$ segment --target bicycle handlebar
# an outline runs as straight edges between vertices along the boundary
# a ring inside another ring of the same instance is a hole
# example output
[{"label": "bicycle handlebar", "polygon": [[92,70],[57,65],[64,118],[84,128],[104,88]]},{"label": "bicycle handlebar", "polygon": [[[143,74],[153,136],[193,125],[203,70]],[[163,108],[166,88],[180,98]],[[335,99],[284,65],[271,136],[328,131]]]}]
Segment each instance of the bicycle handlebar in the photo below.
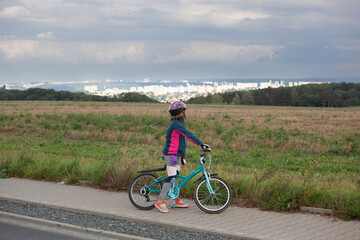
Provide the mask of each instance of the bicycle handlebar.
[{"label": "bicycle handlebar", "polygon": [[202,150],[206,151],[208,148],[210,152],[211,151],[210,146],[206,144],[202,143],[201,142],[201,146]]},{"label": "bicycle handlebar", "polygon": [[208,173],[210,170],[211,162],[211,158],[210,153],[208,157],[207,156],[207,152],[208,154],[211,150],[211,148],[209,147],[205,149],[204,148],[198,160],[199,161],[203,164],[205,163],[205,158],[208,158],[209,162],[208,171],[207,169]]},{"label": "bicycle handlebar", "polygon": [[209,148],[205,149],[202,149],[202,153],[200,155],[201,157],[205,157],[207,155],[205,154],[211,151],[211,149]]}]

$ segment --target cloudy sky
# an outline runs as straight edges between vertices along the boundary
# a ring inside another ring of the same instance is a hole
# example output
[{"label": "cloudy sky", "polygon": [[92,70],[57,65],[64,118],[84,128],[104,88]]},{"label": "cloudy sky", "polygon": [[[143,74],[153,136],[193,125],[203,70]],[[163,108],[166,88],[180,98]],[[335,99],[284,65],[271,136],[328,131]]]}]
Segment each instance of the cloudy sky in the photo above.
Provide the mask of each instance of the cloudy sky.
[{"label": "cloudy sky", "polygon": [[0,83],[26,81],[53,81],[116,80],[137,80],[145,78],[168,79],[207,78],[294,78],[329,77],[360,77],[360,0],[354,0],[176,0],[153,0],[149,1],[125,0],[0,0]]}]

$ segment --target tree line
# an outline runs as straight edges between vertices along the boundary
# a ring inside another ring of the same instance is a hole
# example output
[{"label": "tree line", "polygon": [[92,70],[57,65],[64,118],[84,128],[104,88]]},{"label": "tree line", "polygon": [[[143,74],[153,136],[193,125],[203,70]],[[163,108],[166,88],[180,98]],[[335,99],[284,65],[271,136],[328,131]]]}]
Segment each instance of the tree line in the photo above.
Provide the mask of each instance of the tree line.
[{"label": "tree line", "polygon": [[0,100],[19,100],[17,101],[33,100],[42,101],[40,100],[49,101],[91,101],[114,102],[158,102],[157,100],[150,98],[145,95],[140,94],[134,92],[124,93],[111,97],[105,96],[91,95],[79,92],[74,93],[69,91],[56,91],[52,89],[32,88],[23,91],[21,90],[7,90],[5,86],[0,88]]},{"label": "tree line", "polygon": [[251,105],[261,105],[284,106],[295,106],[318,107],[337,107],[360,106],[360,83],[333,83],[329,84],[311,84],[292,87],[269,88],[249,91],[238,91],[219,94],[211,94],[205,97],[202,96],[189,99],[186,103],[209,104],[220,104]]}]

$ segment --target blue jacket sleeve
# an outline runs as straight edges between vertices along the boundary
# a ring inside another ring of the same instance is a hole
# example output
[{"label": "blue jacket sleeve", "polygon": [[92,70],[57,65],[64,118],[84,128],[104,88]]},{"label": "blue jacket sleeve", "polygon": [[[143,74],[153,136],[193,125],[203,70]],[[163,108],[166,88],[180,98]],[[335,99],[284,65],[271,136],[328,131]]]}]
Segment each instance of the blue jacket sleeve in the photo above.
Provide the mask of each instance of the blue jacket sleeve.
[{"label": "blue jacket sleeve", "polygon": [[184,136],[192,142],[197,145],[201,145],[202,141],[198,138],[195,135],[185,128],[185,126],[179,121],[175,121],[177,122],[174,126],[175,129],[180,132],[180,134]]}]

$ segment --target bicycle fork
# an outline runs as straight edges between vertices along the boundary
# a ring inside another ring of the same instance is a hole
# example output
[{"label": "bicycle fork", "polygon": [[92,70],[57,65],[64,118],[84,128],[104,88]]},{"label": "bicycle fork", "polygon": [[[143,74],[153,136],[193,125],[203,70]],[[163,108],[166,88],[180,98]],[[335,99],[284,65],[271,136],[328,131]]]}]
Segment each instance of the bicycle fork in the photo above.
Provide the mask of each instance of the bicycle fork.
[{"label": "bicycle fork", "polygon": [[203,171],[203,173],[205,177],[206,181],[206,185],[208,189],[210,194],[212,195],[210,196],[214,196],[215,194],[215,193],[212,188],[210,183],[210,179],[208,173],[207,175],[206,171]]}]

